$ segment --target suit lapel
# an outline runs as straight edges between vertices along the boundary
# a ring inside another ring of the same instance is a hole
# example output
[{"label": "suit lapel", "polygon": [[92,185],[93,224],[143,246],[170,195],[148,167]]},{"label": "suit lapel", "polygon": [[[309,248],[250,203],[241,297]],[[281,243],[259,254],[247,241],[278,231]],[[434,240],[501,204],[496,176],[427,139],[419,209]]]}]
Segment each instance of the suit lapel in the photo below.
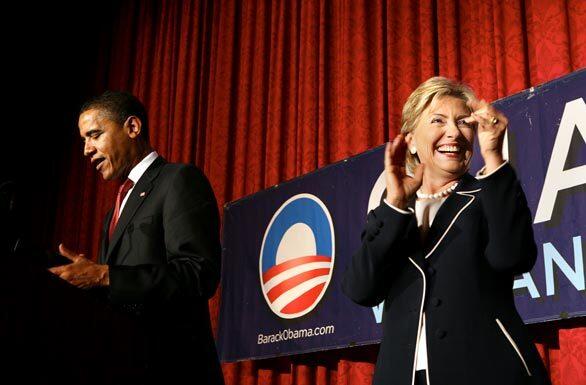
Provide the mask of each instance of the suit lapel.
[{"label": "suit lapel", "polygon": [[[419,266],[423,266],[423,252],[419,246],[420,244],[420,235],[417,220],[415,215],[413,215],[407,226],[406,234],[406,240],[405,244],[412,246],[408,251],[408,253],[413,261]],[[415,213],[416,196],[413,196],[407,203],[407,209]]]},{"label": "suit lapel", "polygon": [[146,199],[148,199],[151,188],[152,189],[154,180],[158,175],[162,167],[166,162],[160,155],[149,167],[135,185],[127,200],[111,238],[108,243],[106,258],[106,263],[108,263],[111,257],[113,251],[116,247],[124,231],[140,207]]},{"label": "suit lapel", "polygon": [[106,256],[108,249],[108,230],[109,226],[113,213],[114,209],[110,209],[106,214],[102,230],[100,247],[99,254],[99,260],[98,258],[100,264],[106,264]]},{"label": "suit lapel", "polygon": [[456,220],[475,198],[473,194],[463,193],[470,189],[476,180],[467,173],[462,178],[456,189],[446,200],[440,207],[426,236],[423,251],[423,258],[428,258],[444,239],[447,234]]}]

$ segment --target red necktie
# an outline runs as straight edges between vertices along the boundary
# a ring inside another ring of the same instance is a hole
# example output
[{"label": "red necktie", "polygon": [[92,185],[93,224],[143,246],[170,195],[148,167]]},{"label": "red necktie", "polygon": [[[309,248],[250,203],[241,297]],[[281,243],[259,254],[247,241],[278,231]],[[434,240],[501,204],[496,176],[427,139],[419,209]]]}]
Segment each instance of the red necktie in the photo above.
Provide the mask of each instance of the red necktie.
[{"label": "red necktie", "polygon": [[109,239],[111,238],[114,231],[118,222],[119,217],[120,213],[120,208],[125,197],[129,190],[134,186],[134,182],[128,178],[120,187],[118,191],[114,212],[112,216],[109,228]]}]

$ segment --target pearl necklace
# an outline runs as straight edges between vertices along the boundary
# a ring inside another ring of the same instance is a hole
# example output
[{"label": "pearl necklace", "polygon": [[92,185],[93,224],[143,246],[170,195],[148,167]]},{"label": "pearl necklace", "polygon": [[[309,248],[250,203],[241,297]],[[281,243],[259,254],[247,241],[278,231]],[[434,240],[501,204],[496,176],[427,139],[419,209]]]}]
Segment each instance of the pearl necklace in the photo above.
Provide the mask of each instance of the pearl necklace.
[{"label": "pearl necklace", "polygon": [[439,192],[432,194],[428,194],[422,193],[419,189],[416,193],[418,198],[421,199],[436,199],[446,197],[454,191],[458,184],[458,181],[455,181],[451,186]]}]

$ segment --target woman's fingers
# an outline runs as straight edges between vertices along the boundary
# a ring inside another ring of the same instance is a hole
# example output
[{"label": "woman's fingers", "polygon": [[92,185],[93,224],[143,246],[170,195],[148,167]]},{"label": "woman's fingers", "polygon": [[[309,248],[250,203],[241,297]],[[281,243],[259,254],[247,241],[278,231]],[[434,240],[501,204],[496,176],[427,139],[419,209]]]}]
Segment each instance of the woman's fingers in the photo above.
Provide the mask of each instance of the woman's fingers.
[{"label": "woman's fingers", "polygon": [[480,100],[473,98],[475,99],[470,99],[467,103],[468,107],[472,110],[472,115],[464,120],[468,123],[475,121],[482,125],[486,126],[480,128],[486,128],[497,124],[501,124],[506,127],[508,123],[508,120],[504,114],[499,111],[493,106],[484,100]]},{"label": "woman's fingers", "polygon": [[384,165],[385,169],[388,169],[390,167],[391,163],[391,148],[392,144],[391,142],[387,142],[385,147],[384,160]]},{"label": "woman's fingers", "polygon": [[394,204],[400,204],[404,198],[403,177],[405,174],[404,167],[405,163],[404,136],[400,134],[394,138],[392,142],[388,142],[385,148],[385,155],[384,157],[387,189],[387,198]]},{"label": "woman's fingers", "polygon": [[421,163],[416,166],[413,174],[413,178],[414,182],[416,182],[417,187],[421,186],[423,178],[424,170],[424,164]]},{"label": "woman's fingers", "polygon": [[499,110],[495,110],[492,113],[488,111],[484,112],[474,113],[472,115],[479,124],[478,132],[491,131],[504,131],[508,125],[508,121],[506,117],[501,113],[497,111]]},{"label": "woman's fingers", "polygon": [[406,145],[404,137],[401,133],[395,138],[394,143],[393,150],[391,160],[391,164],[394,166],[404,166],[405,164]]},{"label": "woman's fingers", "polygon": [[483,100],[477,100],[473,99],[466,103],[472,110],[471,116],[464,120],[469,123],[474,121],[477,122],[477,128],[478,140],[481,152],[487,165],[491,162],[500,164],[502,156],[501,154],[503,138],[508,124],[508,120],[504,114],[488,103]]},{"label": "woman's fingers", "polygon": [[469,99],[466,103],[469,108],[474,112],[483,109],[484,107],[485,109],[488,104],[486,101],[477,99],[478,98],[471,98],[473,99]]},{"label": "woman's fingers", "polygon": [[468,124],[474,123],[478,123],[478,120],[472,115],[464,119],[464,122]]},{"label": "woman's fingers", "polygon": [[414,194],[421,186],[422,185],[424,170],[424,164],[418,164],[415,168],[412,177],[406,177],[406,180],[410,182],[408,183],[403,183],[408,186],[409,191],[407,192],[409,196],[410,195]]},{"label": "woman's fingers", "polygon": [[472,112],[472,117],[473,117],[475,121],[479,123],[479,129],[482,129],[491,124],[491,122],[487,113],[483,111],[474,111],[476,112]]},{"label": "woman's fingers", "polygon": [[[489,105],[487,109],[484,112],[484,114],[491,123],[492,124],[502,124],[503,126],[507,126],[508,124],[508,120],[504,114],[495,108],[491,105]],[[492,123],[494,118],[496,118],[496,123]]]},{"label": "woman's fingers", "polygon": [[384,163],[386,169],[392,166],[404,166],[405,160],[405,152],[406,146],[403,135],[399,133],[392,142],[388,142],[385,148],[385,152]]}]

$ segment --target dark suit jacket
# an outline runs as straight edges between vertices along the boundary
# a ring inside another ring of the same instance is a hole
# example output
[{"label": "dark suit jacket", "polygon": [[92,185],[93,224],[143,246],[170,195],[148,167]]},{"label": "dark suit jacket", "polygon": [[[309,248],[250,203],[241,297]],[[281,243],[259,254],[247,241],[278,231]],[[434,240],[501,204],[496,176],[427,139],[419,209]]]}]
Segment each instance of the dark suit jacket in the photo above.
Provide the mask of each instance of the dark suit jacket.
[{"label": "dark suit jacket", "polygon": [[374,379],[375,384],[409,385],[413,383],[416,346],[419,336],[419,323],[425,313],[429,380],[430,385],[491,385],[548,384],[545,369],[514,305],[512,287],[515,274],[530,270],[535,262],[537,253],[533,236],[531,216],[523,192],[512,167],[507,164],[482,180],[477,180],[468,174],[464,175],[456,190],[446,200],[437,213],[424,243],[420,241],[415,215],[400,213],[384,203],[369,213],[360,248],[355,254],[344,277],[343,290],[353,301],[365,306],[374,306],[384,300],[383,333]]},{"label": "dark suit jacket", "polygon": [[146,338],[143,354],[147,372],[147,382],[166,384],[184,382],[188,383],[219,384],[223,382],[209,319],[208,300],[215,292],[220,277],[220,265],[219,220],[216,201],[210,185],[204,174],[192,165],[168,163],[159,156],[146,171],[134,187],[120,216],[119,221],[110,241],[107,234],[112,211],[106,216],[103,230],[100,263],[108,263],[110,271],[109,298],[112,304],[135,317]]}]

